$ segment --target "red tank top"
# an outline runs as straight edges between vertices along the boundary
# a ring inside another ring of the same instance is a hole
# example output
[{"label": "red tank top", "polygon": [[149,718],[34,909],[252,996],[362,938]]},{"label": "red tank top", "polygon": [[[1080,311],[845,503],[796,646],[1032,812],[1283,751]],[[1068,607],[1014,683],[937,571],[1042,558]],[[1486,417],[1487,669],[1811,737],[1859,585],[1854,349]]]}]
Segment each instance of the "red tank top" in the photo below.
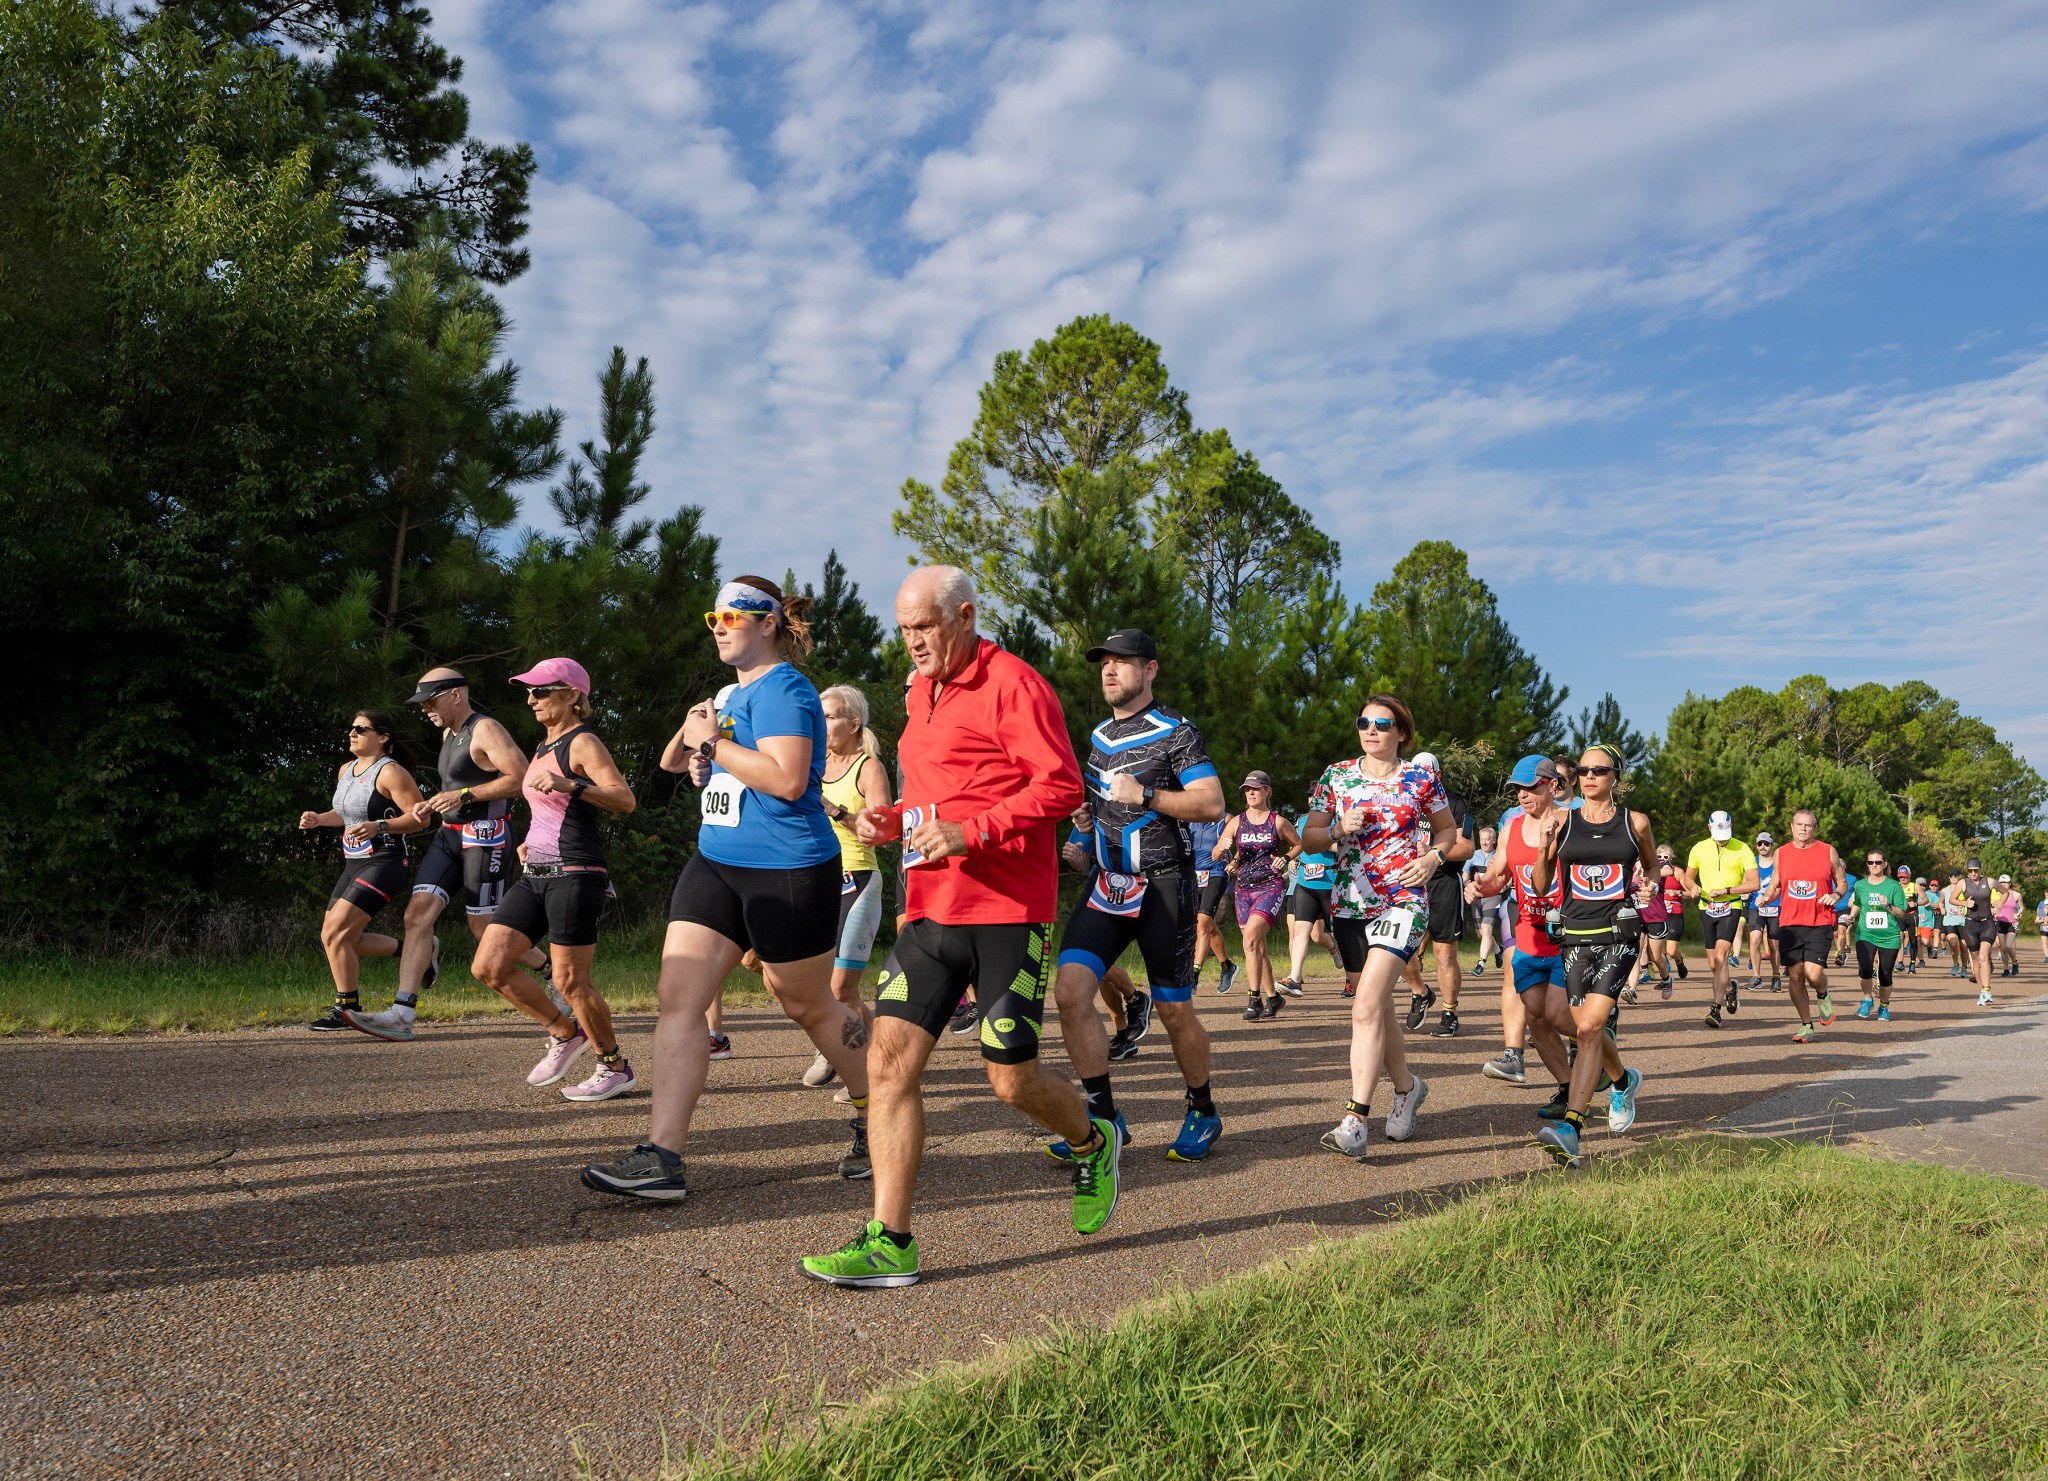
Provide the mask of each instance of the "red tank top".
[{"label": "red tank top", "polygon": [[1525,816],[1511,820],[1502,843],[1517,904],[1515,950],[1539,957],[1558,956],[1561,952],[1561,945],[1550,940],[1543,928],[1544,916],[1548,909],[1559,902],[1561,871],[1554,866],[1550,890],[1542,896],[1536,895],[1533,885],[1533,867],[1540,853],[1535,845],[1524,840]]},{"label": "red tank top", "polygon": [[1659,883],[1668,919],[1682,919],[1685,907],[1684,886],[1675,868],[1671,874],[1661,876]]},{"label": "red tank top", "polygon": [[1834,882],[1830,845],[1816,841],[1808,846],[1782,845],[1776,851],[1776,878],[1780,883],[1781,912],[1779,926],[1833,926],[1836,914],[1833,906],[1822,903],[1821,897],[1832,891]]}]

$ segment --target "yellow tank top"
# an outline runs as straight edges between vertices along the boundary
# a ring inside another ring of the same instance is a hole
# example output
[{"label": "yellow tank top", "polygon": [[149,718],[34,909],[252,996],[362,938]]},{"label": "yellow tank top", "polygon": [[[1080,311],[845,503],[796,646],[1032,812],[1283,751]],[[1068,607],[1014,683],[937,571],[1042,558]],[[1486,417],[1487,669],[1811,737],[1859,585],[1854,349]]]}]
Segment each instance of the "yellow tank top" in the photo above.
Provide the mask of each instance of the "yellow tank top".
[{"label": "yellow tank top", "polygon": [[[856,761],[837,781],[821,780],[821,790],[826,801],[850,812],[860,812],[868,803],[856,784],[864,766]],[[850,873],[875,870],[878,866],[873,849],[861,842],[847,825],[834,821],[832,825],[841,845],[843,870]],[[827,755],[828,768],[836,759]]]}]

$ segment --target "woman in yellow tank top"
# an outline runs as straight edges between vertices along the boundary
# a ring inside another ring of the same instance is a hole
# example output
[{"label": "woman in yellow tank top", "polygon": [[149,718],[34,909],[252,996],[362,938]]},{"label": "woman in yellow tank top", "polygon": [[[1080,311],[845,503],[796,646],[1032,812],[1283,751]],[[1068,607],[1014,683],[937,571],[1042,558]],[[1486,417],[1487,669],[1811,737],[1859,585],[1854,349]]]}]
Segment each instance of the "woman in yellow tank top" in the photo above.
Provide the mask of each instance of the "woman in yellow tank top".
[{"label": "woman in yellow tank top", "polygon": [[[833,986],[836,995],[872,1025],[872,1012],[862,996],[862,983],[882,915],[882,879],[874,849],[860,842],[852,830],[853,819],[863,808],[890,803],[894,798],[878,741],[869,727],[869,708],[864,692],[851,685],[835,685],[819,695],[827,725],[827,748],[821,785],[826,810],[841,844],[843,874],[840,901],[840,933],[834,961]],[[831,1065],[821,1053],[803,1076],[805,1085],[824,1086],[835,1078]]]}]

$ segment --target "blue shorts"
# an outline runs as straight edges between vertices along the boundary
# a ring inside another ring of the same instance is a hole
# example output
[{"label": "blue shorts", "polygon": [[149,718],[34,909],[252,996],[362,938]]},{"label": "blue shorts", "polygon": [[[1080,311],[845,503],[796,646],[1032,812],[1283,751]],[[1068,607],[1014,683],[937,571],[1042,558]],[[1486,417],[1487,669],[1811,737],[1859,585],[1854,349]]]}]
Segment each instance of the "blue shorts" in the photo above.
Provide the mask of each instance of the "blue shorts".
[{"label": "blue shorts", "polygon": [[1515,991],[1520,994],[1534,987],[1552,986],[1562,988],[1566,986],[1566,972],[1563,955],[1539,956],[1517,949],[1513,959],[1513,983]]}]

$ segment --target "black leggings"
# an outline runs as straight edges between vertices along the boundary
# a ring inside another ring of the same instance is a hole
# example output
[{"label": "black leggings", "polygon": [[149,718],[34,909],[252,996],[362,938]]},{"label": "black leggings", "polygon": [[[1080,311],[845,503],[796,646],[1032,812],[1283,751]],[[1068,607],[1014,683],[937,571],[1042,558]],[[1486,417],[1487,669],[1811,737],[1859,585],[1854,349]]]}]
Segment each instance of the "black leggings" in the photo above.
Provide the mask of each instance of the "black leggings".
[{"label": "black leggings", "polygon": [[1854,944],[1860,978],[1867,983],[1875,974],[1882,990],[1887,994],[1893,985],[1894,971],[1900,951],[1899,947],[1881,948],[1868,941],[1858,939]]}]

